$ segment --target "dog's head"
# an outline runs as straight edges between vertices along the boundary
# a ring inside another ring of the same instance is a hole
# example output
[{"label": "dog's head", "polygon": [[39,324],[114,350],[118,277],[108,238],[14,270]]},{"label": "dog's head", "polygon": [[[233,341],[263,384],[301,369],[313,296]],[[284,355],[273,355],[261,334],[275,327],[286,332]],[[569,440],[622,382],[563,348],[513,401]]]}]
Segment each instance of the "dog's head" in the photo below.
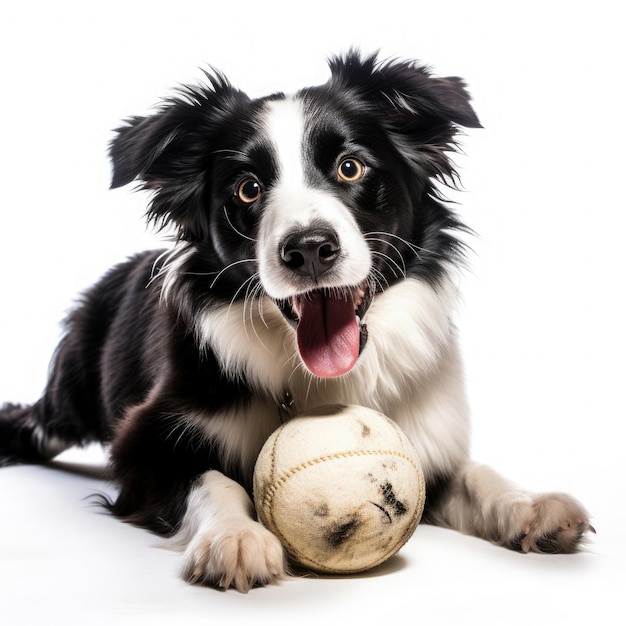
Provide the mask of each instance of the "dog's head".
[{"label": "dog's head", "polygon": [[291,97],[280,94],[252,100],[216,72],[208,75],[209,84],[185,88],[150,117],[133,118],[119,131],[110,148],[114,167],[113,188],[137,179],[154,192],[149,210],[151,220],[174,225],[186,251],[183,274],[192,282],[195,300],[207,306],[211,301],[267,294],[297,329],[300,354],[308,369],[319,377],[341,376],[354,366],[368,334],[364,323],[368,306],[377,293],[409,275],[436,281],[459,249],[454,232],[460,225],[438,197],[433,181],[455,177],[447,152],[454,149],[454,137],[459,126],[480,127],[461,79],[433,77],[427,69],[413,62],[395,61],[384,63],[354,52],[330,60],[331,78],[325,85],[304,89]]}]

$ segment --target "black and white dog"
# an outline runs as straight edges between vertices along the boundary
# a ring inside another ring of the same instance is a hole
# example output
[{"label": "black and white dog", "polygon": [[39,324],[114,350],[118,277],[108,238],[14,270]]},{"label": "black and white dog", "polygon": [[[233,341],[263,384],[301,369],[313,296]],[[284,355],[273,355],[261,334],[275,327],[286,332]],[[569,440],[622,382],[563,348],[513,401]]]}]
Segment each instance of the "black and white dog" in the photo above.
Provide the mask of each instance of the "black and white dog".
[{"label": "black and white dog", "polygon": [[464,251],[458,235],[464,228],[437,192],[437,181],[454,181],[456,175],[447,153],[454,149],[458,127],[480,127],[461,79],[436,77],[416,62],[382,61],[353,52],[331,60],[329,82],[294,94],[250,99],[217,72],[208,74],[208,84],[183,88],[150,116],[130,118],[112,141],[113,188],[138,180],[153,193],[147,216],[156,223],[175,226],[177,238],[172,250],[143,253],[112,269],[84,298],[68,320],[43,397],[32,406],[5,405],[0,411],[0,464],[46,461],[68,447],[95,441],[110,442],[111,475],[120,493],[108,506],[116,516],[169,536],[185,552],[183,574],[187,580],[243,590],[281,578],[286,566],[280,542],[256,521],[250,497],[252,468],[263,442],[288,414],[327,403],[366,404],[395,419],[418,449],[428,482],[425,521],[454,528],[520,551],[574,552],[590,527],[586,511],[568,495],[523,493],[488,468],[468,459],[468,414],[453,316],[457,299],[455,274]]}]

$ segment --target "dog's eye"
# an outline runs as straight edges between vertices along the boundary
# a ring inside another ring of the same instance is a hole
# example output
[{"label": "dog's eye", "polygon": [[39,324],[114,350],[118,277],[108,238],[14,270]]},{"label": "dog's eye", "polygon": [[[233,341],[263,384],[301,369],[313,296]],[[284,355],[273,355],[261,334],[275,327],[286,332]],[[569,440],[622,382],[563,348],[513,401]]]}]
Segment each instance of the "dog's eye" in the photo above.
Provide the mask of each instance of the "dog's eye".
[{"label": "dog's eye", "polygon": [[339,179],[345,182],[354,182],[360,179],[364,175],[365,167],[359,160],[352,158],[346,158],[342,160],[337,169],[337,174]]},{"label": "dog's eye", "polygon": [[262,188],[260,182],[253,178],[245,178],[239,185],[237,191],[237,195],[240,200],[249,205],[259,199],[262,193]]}]

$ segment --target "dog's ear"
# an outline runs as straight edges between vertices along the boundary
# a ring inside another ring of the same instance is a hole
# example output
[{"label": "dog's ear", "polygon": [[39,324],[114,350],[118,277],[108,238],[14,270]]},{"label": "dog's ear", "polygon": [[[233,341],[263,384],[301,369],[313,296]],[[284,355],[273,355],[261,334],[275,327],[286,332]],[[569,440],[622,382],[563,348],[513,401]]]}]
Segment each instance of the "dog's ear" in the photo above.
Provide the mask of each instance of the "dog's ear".
[{"label": "dog's ear", "polygon": [[125,125],[116,129],[117,135],[110,144],[109,153],[112,162],[113,170],[111,188],[118,188],[138,179],[151,186],[158,187],[158,169],[159,159],[163,160],[166,149],[175,137],[178,131],[175,125],[171,123],[166,108],[157,114],[147,117],[132,117],[127,120]]},{"label": "dog's ear", "polygon": [[349,90],[355,90],[368,99],[376,101],[391,117],[392,121],[410,123],[441,123],[456,124],[470,128],[480,128],[481,125],[476,114],[470,104],[470,99],[463,80],[457,77],[440,78],[433,76],[428,68],[414,61],[393,60],[385,63],[378,62],[376,54],[363,58],[357,51],[353,50],[343,57],[333,57],[329,62],[332,74],[331,82]]},{"label": "dog's ear", "polygon": [[150,116],[129,118],[123,126],[117,129],[109,149],[113,170],[111,188],[117,188],[136,180],[142,182],[142,188],[155,191],[148,212],[149,218],[160,226],[174,221],[182,239],[195,240],[206,238],[209,229],[206,203],[212,159],[217,134],[234,110],[243,102],[249,102],[246,95],[232,87],[225,77],[215,72],[207,75],[210,84],[182,87],[176,97],[169,98]]}]

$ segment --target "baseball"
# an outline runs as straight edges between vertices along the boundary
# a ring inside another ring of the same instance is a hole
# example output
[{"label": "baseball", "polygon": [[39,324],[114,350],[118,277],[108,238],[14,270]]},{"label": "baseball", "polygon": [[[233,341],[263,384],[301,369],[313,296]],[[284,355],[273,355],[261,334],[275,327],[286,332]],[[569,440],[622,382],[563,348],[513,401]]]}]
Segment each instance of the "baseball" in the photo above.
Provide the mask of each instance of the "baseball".
[{"label": "baseball", "polygon": [[425,483],[416,452],[409,440],[393,421],[376,411],[360,406],[323,406],[299,415],[277,429],[264,444],[255,466],[253,490],[256,509],[260,521],[280,539],[292,559],[305,568],[322,573],[343,574],[361,572],[376,566],[394,555],[412,535],[422,515],[425,498]]}]

